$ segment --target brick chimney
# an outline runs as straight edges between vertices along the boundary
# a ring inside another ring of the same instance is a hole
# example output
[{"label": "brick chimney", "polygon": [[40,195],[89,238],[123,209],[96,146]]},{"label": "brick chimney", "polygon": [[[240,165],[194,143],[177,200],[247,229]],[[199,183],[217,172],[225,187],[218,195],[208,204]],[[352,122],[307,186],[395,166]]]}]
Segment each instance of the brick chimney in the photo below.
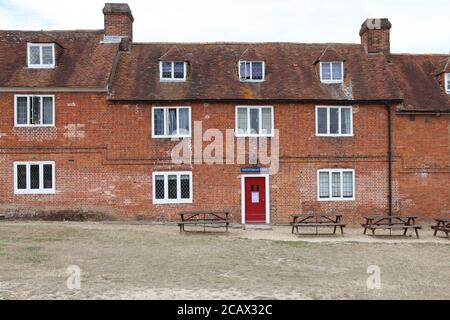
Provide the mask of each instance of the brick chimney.
[{"label": "brick chimney", "polygon": [[361,43],[364,47],[367,53],[372,54],[382,53],[389,57],[390,53],[390,30],[392,26],[389,20],[385,18],[381,19],[368,19],[362,24],[360,32],[361,39]]},{"label": "brick chimney", "polygon": [[124,3],[106,3],[104,9],[103,8],[104,18],[105,40],[113,41],[116,37],[117,42],[121,43],[121,38],[127,37],[131,42],[133,39],[133,25],[134,19],[130,8],[128,4]]}]

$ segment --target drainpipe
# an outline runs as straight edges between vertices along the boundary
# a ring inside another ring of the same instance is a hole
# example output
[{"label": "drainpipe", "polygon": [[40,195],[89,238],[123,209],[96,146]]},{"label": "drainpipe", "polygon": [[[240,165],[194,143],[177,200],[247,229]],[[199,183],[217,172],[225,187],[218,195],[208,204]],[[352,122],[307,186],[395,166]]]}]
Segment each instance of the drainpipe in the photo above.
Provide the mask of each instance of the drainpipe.
[{"label": "drainpipe", "polygon": [[393,163],[392,142],[392,121],[391,114],[392,116],[391,107],[389,104],[386,104],[387,109],[388,136],[388,204],[389,216],[393,216],[393,192],[392,173]]}]

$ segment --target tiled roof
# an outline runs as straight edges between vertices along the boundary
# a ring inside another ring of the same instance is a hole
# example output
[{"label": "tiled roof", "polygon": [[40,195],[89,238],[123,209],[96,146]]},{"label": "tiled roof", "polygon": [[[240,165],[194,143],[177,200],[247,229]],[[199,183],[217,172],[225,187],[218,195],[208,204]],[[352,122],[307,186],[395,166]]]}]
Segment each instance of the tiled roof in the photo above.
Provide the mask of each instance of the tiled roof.
[{"label": "tiled roof", "polygon": [[[170,101],[202,99],[207,100],[302,100],[383,101],[402,100],[402,95],[392,77],[383,55],[367,55],[362,46],[358,44],[305,44],[283,43],[188,43],[184,44],[154,43],[145,44],[135,43],[129,52],[121,53],[110,96],[114,100],[133,100]],[[159,59],[174,50],[174,47],[186,57],[189,64],[187,81],[182,83],[161,83],[159,77]],[[324,84],[320,83],[319,68],[315,63],[324,52],[345,59],[345,79],[343,84]],[[241,83],[238,77],[238,61],[248,55],[256,56],[266,62],[266,80],[261,83]]]},{"label": "tiled roof", "polygon": [[416,55],[405,54],[401,55],[391,55],[391,59],[392,63],[390,65],[397,83],[404,95],[404,102],[400,110],[431,111],[445,110],[450,112],[450,95],[445,93],[443,83],[439,83],[439,73],[442,77],[442,72],[436,72],[444,67],[450,57],[447,55]]},{"label": "tiled roof", "polygon": [[[106,88],[118,48],[118,44],[100,44],[103,37],[103,30],[96,31],[47,31],[43,32],[25,31],[0,31],[0,88],[24,87],[37,88],[45,87],[72,88]],[[29,42],[57,43],[61,50],[57,53],[55,69],[27,69],[27,46]]]}]

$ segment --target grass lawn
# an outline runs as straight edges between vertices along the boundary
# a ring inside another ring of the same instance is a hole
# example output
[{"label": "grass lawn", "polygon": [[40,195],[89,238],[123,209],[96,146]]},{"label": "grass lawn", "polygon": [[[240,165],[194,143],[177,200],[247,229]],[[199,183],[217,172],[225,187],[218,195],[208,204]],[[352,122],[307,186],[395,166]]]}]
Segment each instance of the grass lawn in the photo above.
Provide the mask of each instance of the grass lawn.
[{"label": "grass lawn", "polygon": [[[242,236],[245,231],[232,231],[229,235],[221,234],[179,233],[177,227],[153,226],[129,226],[125,225],[42,223],[1,223],[0,228],[0,299],[376,299],[450,299],[450,243],[388,243],[328,242],[318,243],[303,242],[293,238],[293,242],[285,241],[249,239]],[[81,290],[71,291],[66,287],[67,268],[73,265],[79,266],[81,270]],[[367,290],[367,268],[372,265],[381,267],[381,290]]]}]

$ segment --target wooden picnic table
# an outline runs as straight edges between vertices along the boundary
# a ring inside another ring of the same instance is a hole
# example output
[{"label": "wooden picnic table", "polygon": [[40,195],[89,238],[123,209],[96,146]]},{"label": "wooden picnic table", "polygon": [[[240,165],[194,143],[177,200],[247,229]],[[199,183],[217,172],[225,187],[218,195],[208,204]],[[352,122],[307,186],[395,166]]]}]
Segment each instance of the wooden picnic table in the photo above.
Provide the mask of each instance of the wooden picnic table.
[{"label": "wooden picnic table", "polygon": [[226,232],[228,232],[231,221],[229,220],[230,214],[227,212],[213,212],[207,211],[205,212],[183,212],[179,213],[180,219],[182,220],[178,224],[180,228],[180,232],[184,232],[186,226],[204,226],[204,232],[206,232],[206,228],[226,228]]},{"label": "wooden picnic table", "polygon": [[371,216],[365,217],[366,222],[362,226],[364,229],[364,234],[367,234],[367,230],[371,230],[374,237],[376,230],[390,230],[392,235],[392,231],[399,230],[404,230],[404,236],[406,236],[409,229],[414,229],[418,239],[420,237],[418,230],[422,229],[422,226],[416,224],[417,216],[385,216],[379,215],[381,216]]},{"label": "wooden picnic table", "polygon": [[450,218],[439,218],[435,220],[437,224],[438,225],[430,227],[434,230],[434,236],[437,236],[437,234],[439,231],[445,233],[448,239],[450,239]]},{"label": "wooden picnic table", "polygon": [[346,225],[342,223],[342,215],[310,213],[309,213],[307,214],[291,215],[293,221],[291,222],[292,228],[292,233],[294,234],[296,229],[299,234],[299,228],[310,228],[308,227],[316,228],[316,235],[318,235],[319,228],[323,228],[328,227],[334,228],[333,234],[336,234],[337,229],[340,228],[342,236],[344,233],[344,229]]}]

